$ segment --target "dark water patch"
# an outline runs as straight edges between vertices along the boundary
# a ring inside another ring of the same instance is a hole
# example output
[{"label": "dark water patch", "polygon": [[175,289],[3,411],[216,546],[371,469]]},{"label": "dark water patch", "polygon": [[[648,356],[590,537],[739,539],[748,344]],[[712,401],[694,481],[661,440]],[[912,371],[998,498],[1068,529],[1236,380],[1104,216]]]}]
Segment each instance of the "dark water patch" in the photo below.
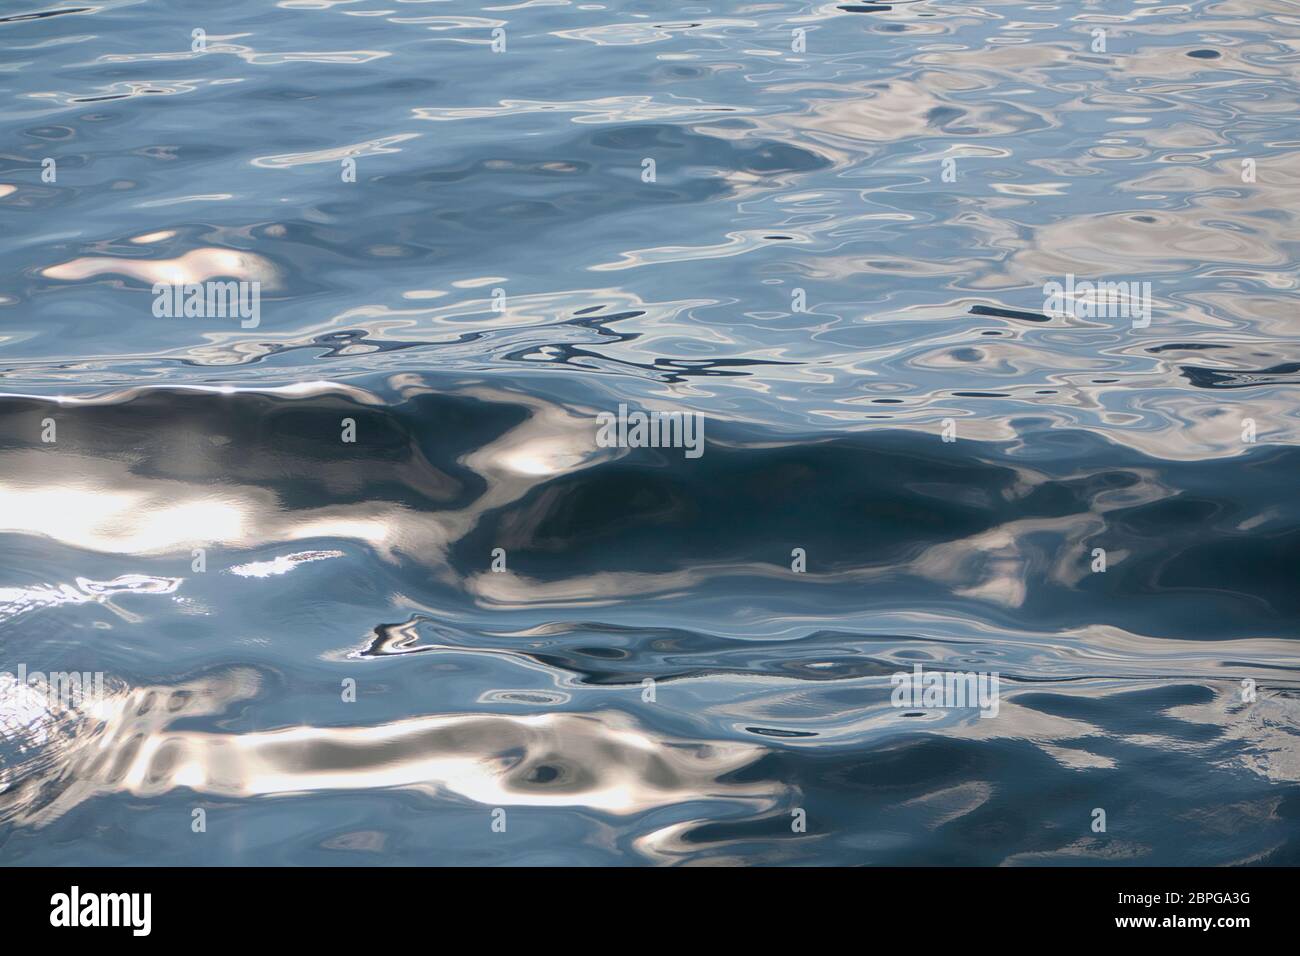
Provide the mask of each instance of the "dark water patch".
[{"label": "dark water patch", "polygon": [[1000,317],[1032,322],[1051,322],[1050,318],[1039,313],[980,305],[970,307],[969,314],[974,315]]},{"label": "dark water patch", "polygon": [[1187,365],[1180,366],[1181,373],[1195,387],[1209,389],[1235,389],[1284,384],[1294,384],[1300,381],[1300,362],[1289,362],[1262,369],[1250,370],[1234,370],[1216,369]]},{"label": "dark water patch", "polygon": [[4,16],[0,17],[0,23],[6,23],[39,20],[59,16],[89,12],[93,8],[62,8],[60,9],[46,10],[23,14]]}]

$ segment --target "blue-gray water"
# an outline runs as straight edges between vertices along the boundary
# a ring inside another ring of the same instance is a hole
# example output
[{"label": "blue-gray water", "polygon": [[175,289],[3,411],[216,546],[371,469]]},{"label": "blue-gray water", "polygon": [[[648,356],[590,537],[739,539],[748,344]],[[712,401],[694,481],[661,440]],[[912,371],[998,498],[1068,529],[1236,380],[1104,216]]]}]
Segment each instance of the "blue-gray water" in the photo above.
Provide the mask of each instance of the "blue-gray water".
[{"label": "blue-gray water", "polygon": [[[1293,2],[737,4],[252,0],[222,3],[4,0],[0,38],[0,670],[103,672],[106,693],[66,705],[0,674],[0,862],[7,864],[1211,864],[1300,862],[1298,263],[1300,6]],[[597,416],[620,407],[703,414],[704,453],[597,445]],[[892,706],[892,676],[922,668],[1000,675],[998,711]],[[154,283],[260,282],[259,320],[156,316]],[[1044,283],[1076,279],[1150,284],[1150,322],[1046,307]]]}]

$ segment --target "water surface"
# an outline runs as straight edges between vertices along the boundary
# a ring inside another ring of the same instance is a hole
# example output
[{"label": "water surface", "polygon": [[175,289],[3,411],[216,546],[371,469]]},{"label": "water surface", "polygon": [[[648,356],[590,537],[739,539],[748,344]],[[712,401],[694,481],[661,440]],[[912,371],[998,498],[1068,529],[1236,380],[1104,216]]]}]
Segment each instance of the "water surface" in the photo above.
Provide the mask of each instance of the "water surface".
[{"label": "water surface", "polygon": [[[1297,242],[1300,7],[1292,2],[736,4],[264,0],[224,3],[13,0],[0,24],[0,670],[103,672],[105,698],[63,708],[0,677],[0,861],[6,864],[1294,864],[1300,861]],[[705,451],[598,446],[595,416],[619,406],[703,414]],[[999,674],[999,711],[893,707],[891,675],[924,669]],[[1151,284],[1150,324],[1046,310],[1043,285],[1066,278]],[[153,284],[258,281],[260,320],[155,317]]]}]

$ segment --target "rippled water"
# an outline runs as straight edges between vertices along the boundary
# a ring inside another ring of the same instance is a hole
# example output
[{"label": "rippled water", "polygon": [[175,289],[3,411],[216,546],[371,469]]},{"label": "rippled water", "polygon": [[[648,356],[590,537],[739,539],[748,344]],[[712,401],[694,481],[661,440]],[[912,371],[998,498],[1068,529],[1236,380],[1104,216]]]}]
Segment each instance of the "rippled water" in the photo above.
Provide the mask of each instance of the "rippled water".
[{"label": "rippled water", "polygon": [[[1298,300],[1300,6],[1293,2],[732,4],[294,0],[218,3],[10,0],[0,17],[0,670],[103,672],[104,695],[64,704],[0,673],[0,861],[13,864],[448,863],[1226,864],[1300,862]],[[705,453],[599,445],[596,415],[619,407],[702,413]],[[891,677],[915,668],[1000,675],[998,713],[893,705]],[[155,316],[155,283],[260,282],[259,320]],[[1045,282],[1150,282],[1150,324],[1045,305]]]}]

